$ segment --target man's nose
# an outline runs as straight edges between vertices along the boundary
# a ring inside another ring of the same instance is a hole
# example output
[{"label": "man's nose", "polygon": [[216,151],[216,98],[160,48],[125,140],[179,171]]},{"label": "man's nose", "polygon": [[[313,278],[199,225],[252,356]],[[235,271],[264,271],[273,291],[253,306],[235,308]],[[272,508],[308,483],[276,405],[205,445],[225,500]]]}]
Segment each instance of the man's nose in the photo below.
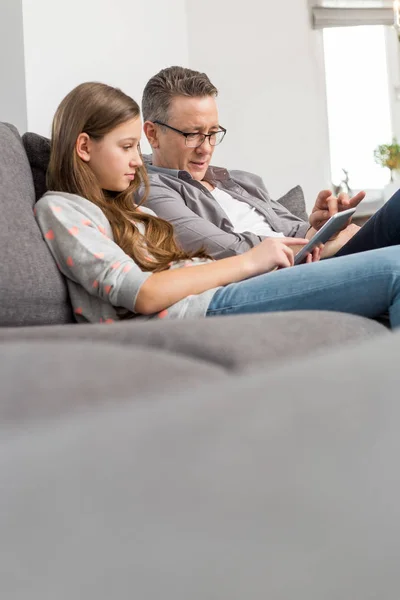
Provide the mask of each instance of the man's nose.
[{"label": "man's nose", "polygon": [[202,143],[200,146],[197,146],[196,151],[200,153],[208,153],[213,151],[213,147],[210,142],[210,138],[207,137]]}]

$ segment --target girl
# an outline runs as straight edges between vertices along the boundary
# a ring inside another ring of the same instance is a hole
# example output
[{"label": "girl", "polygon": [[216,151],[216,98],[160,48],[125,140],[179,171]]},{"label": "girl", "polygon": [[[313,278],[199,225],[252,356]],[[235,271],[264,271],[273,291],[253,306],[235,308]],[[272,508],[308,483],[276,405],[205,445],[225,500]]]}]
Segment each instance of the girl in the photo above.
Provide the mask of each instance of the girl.
[{"label": "girl", "polygon": [[175,241],[172,226],[145,207],[134,205],[134,192],[146,179],[140,152],[141,123],[138,104],[118,89],[98,83],[85,83],[74,89],[60,104],[53,121],[51,155],[48,173],[48,191],[37,203],[36,216],[45,239],[60,269],[66,278],[77,322],[111,322],[124,318],[180,318],[290,310],[333,310],[375,317],[389,310],[392,327],[400,326],[400,250],[397,246],[319,262],[319,249],[307,258],[308,265],[293,267],[294,246],[305,244],[307,240],[287,238],[269,238],[244,254],[216,261],[210,260],[203,249],[190,253],[183,252]]}]

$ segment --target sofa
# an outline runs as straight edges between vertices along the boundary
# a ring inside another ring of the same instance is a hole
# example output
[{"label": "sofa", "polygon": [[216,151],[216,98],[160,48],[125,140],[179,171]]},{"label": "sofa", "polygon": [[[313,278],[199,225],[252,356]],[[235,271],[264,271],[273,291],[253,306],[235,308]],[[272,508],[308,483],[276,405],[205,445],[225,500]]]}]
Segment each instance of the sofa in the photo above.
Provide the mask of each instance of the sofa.
[{"label": "sofa", "polygon": [[198,599],[348,600],[399,597],[398,563],[400,558],[398,449],[398,367],[399,336],[376,321],[333,312],[300,312],[168,322],[79,325],[74,323],[66,287],[34,220],[34,205],[45,184],[41,153],[46,152],[44,139],[28,133],[22,139],[14,126],[0,123],[0,375],[0,597],[9,600],[141,598],[181,600]]}]

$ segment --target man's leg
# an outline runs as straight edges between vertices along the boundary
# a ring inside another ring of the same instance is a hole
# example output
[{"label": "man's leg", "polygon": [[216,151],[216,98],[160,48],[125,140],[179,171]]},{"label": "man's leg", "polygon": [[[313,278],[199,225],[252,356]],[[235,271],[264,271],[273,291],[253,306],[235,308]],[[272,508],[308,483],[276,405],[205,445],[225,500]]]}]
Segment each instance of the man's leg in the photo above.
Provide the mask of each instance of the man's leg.
[{"label": "man's leg", "polygon": [[400,244],[400,189],[392,198],[363,225],[358,233],[346,244],[341,249],[335,256],[344,256],[349,254],[353,254],[369,250]]}]

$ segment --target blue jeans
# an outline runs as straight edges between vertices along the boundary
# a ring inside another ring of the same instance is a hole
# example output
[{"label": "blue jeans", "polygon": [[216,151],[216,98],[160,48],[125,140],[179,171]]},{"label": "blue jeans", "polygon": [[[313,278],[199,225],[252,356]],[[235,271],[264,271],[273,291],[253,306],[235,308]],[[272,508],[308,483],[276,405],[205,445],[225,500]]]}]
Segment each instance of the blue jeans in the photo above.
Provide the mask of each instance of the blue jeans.
[{"label": "blue jeans", "polygon": [[216,291],[209,306],[206,316],[257,313],[296,310],[323,310],[344,312],[374,318],[388,311],[392,328],[400,327],[400,245],[350,255],[309,264],[305,264],[268,273],[237,283],[230,284]]}]

